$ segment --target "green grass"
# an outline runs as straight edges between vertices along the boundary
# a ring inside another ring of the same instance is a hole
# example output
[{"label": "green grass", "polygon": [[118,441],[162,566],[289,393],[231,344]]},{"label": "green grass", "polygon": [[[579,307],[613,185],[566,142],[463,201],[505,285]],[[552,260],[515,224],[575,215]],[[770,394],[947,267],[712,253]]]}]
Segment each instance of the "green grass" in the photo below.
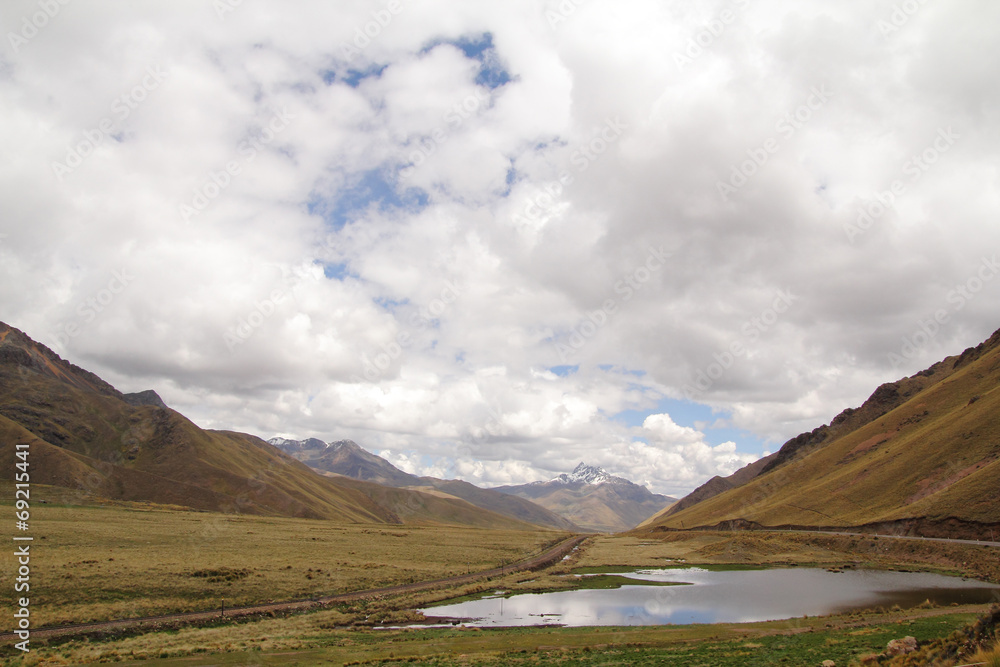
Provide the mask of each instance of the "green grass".
[{"label": "green grass", "polygon": [[[552,592],[557,592],[577,590],[606,590],[617,589],[623,586],[667,586],[690,585],[684,582],[660,582],[631,578],[614,574],[590,574],[577,577],[563,575],[559,577],[566,584]],[[449,605],[495,597],[503,597],[507,598],[516,595],[546,592],[547,588],[534,589],[523,587],[512,589],[499,589],[493,588],[474,593],[441,600],[428,604],[429,608]]]},{"label": "green grass", "polygon": [[659,566],[655,569],[674,570],[701,569],[714,572],[737,571],[754,571],[759,570],[772,569],[774,565],[769,566],[761,564],[731,563],[712,563],[680,564],[671,563]]},{"label": "green grass", "polygon": [[[842,666],[864,654],[881,652],[889,641],[906,634],[925,640],[948,634],[974,620],[972,615],[958,615],[909,622],[901,625],[885,624],[859,630],[852,629],[807,631],[789,635],[771,636],[750,636],[745,639],[719,641],[679,642],[673,645],[654,647],[631,646],[612,643],[598,648],[585,647],[580,649],[520,649],[472,660],[449,657],[438,657],[408,662],[408,664],[441,667],[455,667],[472,664],[491,665],[559,665],[563,667],[592,667],[618,665],[675,665],[715,667],[770,667],[774,665],[817,665],[829,659]],[[376,660],[364,663],[375,667],[399,663]]]},{"label": "green grass", "polygon": [[579,574],[583,575],[598,574],[619,574],[633,572],[640,568],[633,566],[609,565],[605,566],[587,566],[575,567],[570,570],[570,574]]},{"label": "green grass", "polygon": [[662,582],[645,580],[632,578],[610,574],[595,574],[597,575],[582,576],[575,579],[573,587],[573,590],[617,589],[623,586],[668,586],[691,585],[684,582]]},{"label": "green grass", "polygon": [[[76,661],[127,660],[130,656],[153,659],[136,664],[158,667],[189,665],[309,665],[313,664],[391,666],[402,664],[453,667],[469,665],[554,665],[588,667],[619,665],[672,665],[716,667],[815,666],[828,658],[843,666],[863,654],[881,652],[889,640],[911,635],[922,641],[946,635],[976,620],[977,614],[969,611],[933,610],[915,618],[895,613],[800,619],[762,623],[623,628],[515,628],[475,631],[456,629],[414,629],[390,631],[336,629],[324,630],[306,616],[282,621],[263,621],[253,626],[161,633],[111,643],[75,642],[58,647],[42,648],[35,657],[44,660],[51,654],[61,652]],[[207,653],[191,648],[216,643],[226,648]]]}]

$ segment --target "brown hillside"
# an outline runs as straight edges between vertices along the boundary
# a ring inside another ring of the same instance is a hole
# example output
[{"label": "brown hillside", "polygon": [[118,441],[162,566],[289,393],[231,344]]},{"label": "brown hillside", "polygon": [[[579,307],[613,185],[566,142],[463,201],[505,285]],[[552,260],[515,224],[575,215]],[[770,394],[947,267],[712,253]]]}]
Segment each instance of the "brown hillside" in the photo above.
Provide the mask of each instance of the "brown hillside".
[{"label": "brown hillside", "polygon": [[[30,443],[31,481],[78,490],[80,495],[178,505],[203,510],[332,519],[353,522],[400,523],[404,520],[395,512],[372,498],[378,494],[321,475],[258,438],[246,434],[203,430],[180,414],[154,400],[131,400],[100,378],[69,363],[17,330],[0,323],[0,454],[5,462],[2,478],[13,479],[16,444]],[[491,513],[470,511],[463,501],[433,498],[429,505],[443,513],[438,522],[466,525],[494,524],[497,520]],[[410,505],[428,504],[418,492],[408,492]],[[431,521],[429,510],[420,520]]]},{"label": "brown hillside", "polygon": [[966,522],[983,525],[1000,523],[1000,386],[1000,331],[986,342],[955,357],[951,357],[914,376],[880,387],[860,409],[845,411],[829,425],[789,441],[775,459],[743,485],[723,491],[663,517],[653,525],[672,529],[711,526],[725,521],[744,520],[764,525],[851,526],[893,521]]},{"label": "brown hillside", "polygon": [[444,524],[474,526],[482,528],[510,530],[540,530],[538,525],[514,519],[505,515],[480,508],[460,498],[432,492],[428,493],[417,490],[385,486],[347,477],[336,476],[340,483],[363,493],[381,506],[389,509],[405,523],[409,525],[439,525]]}]

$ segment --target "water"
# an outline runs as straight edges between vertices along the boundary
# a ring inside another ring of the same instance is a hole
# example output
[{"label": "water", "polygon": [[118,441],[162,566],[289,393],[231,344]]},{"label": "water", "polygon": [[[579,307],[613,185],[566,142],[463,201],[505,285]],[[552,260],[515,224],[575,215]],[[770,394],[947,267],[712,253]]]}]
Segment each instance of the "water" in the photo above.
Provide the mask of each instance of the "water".
[{"label": "water", "polygon": [[661,586],[628,585],[612,590],[581,590],[487,598],[420,610],[427,616],[468,619],[463,625],[479,627],[550,625],[579,626],[614,626],[766,621],[847,612],[860,609],[898,605],[904,608],[916,606],[928,599],[937,605],[962,604],[983,604],[1000,600],[1000,586],[977,581],[924,573],[910,573],[864,570],[836,573],[818,569],[798,568],[718,572],[695,569],[645,570],[622,575],[630,578],[661,582],[685,583],[689,585]]}]

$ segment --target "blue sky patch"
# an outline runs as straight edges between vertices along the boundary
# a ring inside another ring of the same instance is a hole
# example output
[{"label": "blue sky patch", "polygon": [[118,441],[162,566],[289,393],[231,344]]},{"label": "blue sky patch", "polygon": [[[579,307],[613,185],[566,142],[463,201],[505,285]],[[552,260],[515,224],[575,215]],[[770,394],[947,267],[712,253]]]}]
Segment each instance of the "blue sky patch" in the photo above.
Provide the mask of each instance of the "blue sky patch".
[{"label": "blue sky patch", "polygon": [[406,299],[402,300],[396,300],[385,297],[377,297],[372,300],[379,306],[389,312],[395,313],[399,308],[408,304],[409,300]]},{"label": "blue sky patch", "polygon": [[343,280],[347,277],[352,276],[346,263],[334,263],[317,260],[315,263],[320,265],[323,267],[324,275],[327,279]]},{"label": "blue sky patch", "polygon": [[[646,410],[626,410],[612,416],[612,420],[632,427],[640,427],[649,415],[667,413],[677,425],[698,429],[704,433],[706,443],[713,446],[731,441],[736,443],[738,452],[758,454],[764,449],[764,440],[749,432],[732,428],[712,428],[704,424],[712,424],[729,416],[713,411],[710,406],[685,400],[662,398],[655,408]],[[703,423],[700,429],[697,423]]]},{"label": "blue sky patch", "polygon": [[425,53],[442,44],[448,44],[460,49],[467,58],[478,61],[481,65],[475,81],[477,85],[484,86],[492,90],[498,88],[511,81],[512,78],[502,63],[494,46],[492,33],[484,33],[475,37],[466,36],[451,40],[442,39],[432,42],[420,52]]},{"label": "blue sky patch", "polygon": [[[342,81],[352,88],[356,88],[366,79],[379,77],[389,65],[382,65],[374,64],[364,70],[360,70],[350,69],[345,76],[340,77]],[[326,80],[324,75],[324,81]]]},{"label": "blue sky patch", "polygon": [[418,188],[408,188],[401,194],[397,192],[394,184],[387,179],[385,171],[380,168],[350,176],[347,183],[332,197],[326,197],[314,191],[307,204],[307,209],[310,215],[319,215],[335,229],[341,229],[373,206],[382,211],[402,209],[410,213],[418,213],[428,206],[429,200],[428,193]]},{"label": "blue sky patch", "polygon": [[560,366],[549,367],[549,370],[556,375],[560,377],[565,377],[577,373],[579,369],[579,365],[562,365]]}]

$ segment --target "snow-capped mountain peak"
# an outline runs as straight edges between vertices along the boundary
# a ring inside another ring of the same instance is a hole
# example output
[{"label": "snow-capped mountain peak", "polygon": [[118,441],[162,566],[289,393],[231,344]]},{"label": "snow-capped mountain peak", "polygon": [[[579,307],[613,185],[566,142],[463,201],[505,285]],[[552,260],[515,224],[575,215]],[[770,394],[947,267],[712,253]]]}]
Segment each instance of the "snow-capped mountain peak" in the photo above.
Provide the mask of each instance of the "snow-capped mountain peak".
[{"label": "snow-capped mountain peak", "polygon": [[297,440],[280,437],[275,437],[266,441],[270,444],[280,449],[286,453],[292,453],[305,450],[323,450],[329,446],[319,439],[313,438],[309,438],[305,440]]},{"label": "snow-capped mountain peak", "polygon": [[582,462],[569,474],[563,473],[551,481],[568,484],[580,483],[594,485],[624,481],[621,478],[615,477],[602,468],[594,466],[590,466]]}]

